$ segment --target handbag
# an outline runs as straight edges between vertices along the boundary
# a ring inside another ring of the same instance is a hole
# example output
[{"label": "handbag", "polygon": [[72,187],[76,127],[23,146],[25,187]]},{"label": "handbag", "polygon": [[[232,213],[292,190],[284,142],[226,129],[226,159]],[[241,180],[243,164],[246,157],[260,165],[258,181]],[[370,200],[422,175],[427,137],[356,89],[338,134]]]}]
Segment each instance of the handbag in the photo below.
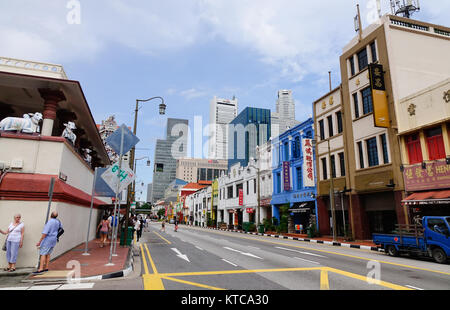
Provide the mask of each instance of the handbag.
[{"label": "handbag", "polygon": [[7,243],[8,235],[18,227],[21,223],[19,223],[13,230],[9,231],[7,235],[6,234],[6,238],[3,245],[2,249],[3,251],[7,251]]}]

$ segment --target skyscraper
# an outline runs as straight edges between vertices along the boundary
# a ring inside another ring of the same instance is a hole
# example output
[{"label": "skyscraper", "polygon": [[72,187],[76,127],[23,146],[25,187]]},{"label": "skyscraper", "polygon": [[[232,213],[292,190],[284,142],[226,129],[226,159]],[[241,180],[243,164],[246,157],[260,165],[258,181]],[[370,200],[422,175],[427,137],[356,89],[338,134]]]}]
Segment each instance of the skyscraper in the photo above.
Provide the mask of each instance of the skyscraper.
[{"label": "skyscraper", "polygon": [[228,144],[228,169],[230,172],[230,167],[239,162],[243,168],[247,166],[251,158],[256,158],[256,147],[264,144],[271,138],[271,114],[270,110],[266,109],[247,107],[232,121],[228,125],[228,135],[229,139]]},{"label": "skyscraper", "polygon": [[228,139],[227,124],[236,118],[238,110],[238,101],[234,96],[231,100],[214,97],[211,101],[210,108],[209,137],[210,135],[208,158],[213,159],[227,159],[227,149]]},{"label": "skyscraper", "polygon": [[272,113],[271,117],[272,117],[271,123],[272,125],[272,137],[276,137],[280,135],[289,129],[294,127],[300,123],[295,120],[295,103],[293,99],[291,90],[279,90],[278,93],[278,98],[276,104],[276,112]]},{"label": "skyscraper", "polygon": [[152,188],[152,203],[156,202],[164,197],[164,193],[167,187],[176,177],[176,163],[177,159],[187,157],[188,129],[188,120],[169,118],[167,122],[166,139],[158,139],[156,143],[154,162],[154,168]]}]

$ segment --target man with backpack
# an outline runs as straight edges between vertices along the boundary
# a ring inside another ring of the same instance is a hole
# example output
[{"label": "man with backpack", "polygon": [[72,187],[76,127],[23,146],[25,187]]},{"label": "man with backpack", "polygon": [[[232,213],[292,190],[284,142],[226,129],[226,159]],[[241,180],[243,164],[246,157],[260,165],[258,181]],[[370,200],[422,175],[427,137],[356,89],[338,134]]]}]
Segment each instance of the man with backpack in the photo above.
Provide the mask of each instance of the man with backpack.
[{"label": "man with backpack", "polygon": [[46,223],[42,232],[41,238],[36,245],[40,250],[40,260],[39,269],[33,274],[39,274],[48,271],[48,267],[50,260],[50,256],[60,237],[64,231],[61,222],[57,219],[58,213],[54,210],[51,214],[51,219]]}]

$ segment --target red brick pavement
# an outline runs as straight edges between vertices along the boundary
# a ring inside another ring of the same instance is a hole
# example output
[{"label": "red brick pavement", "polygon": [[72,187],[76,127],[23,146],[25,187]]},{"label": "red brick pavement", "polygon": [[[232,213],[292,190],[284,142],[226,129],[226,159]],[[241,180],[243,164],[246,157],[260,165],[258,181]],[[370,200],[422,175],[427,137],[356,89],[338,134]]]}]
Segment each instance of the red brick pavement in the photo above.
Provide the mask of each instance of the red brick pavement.
[{"label": "red brick pavement", "polygon": [[81,278],[103,275],[124,270],[126,268],[126,264],[130,247],[121,247],[117,242],[116,251],[117,256],[112,256],[112,262],[115,266],[104,266],[109,263],[110,249],[110,242],[101,249],[99,239],[88,242],[88,250],[89,256],[82,255],[85,251],[85,243],[82,244],[67,252],[50,262],[49,267],[49,271],[55,271],[72,270],[73,266],[67,267],[67,263],[73,260],[80,262],[81,268]]}]

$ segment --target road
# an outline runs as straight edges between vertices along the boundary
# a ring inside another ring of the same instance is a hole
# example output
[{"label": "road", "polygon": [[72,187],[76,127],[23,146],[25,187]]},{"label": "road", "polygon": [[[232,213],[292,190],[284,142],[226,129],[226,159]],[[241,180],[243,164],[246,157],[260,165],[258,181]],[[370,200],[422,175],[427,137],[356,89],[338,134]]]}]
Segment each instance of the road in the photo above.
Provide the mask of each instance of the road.
[{"label": "road", "polygon": [[[114,289],[139,290],[262,290],[450,290],[450,264],[439,264],[427,259],[411,259],[407,257],[390,257],[380,252],[275,238],[271,237],[212,230],[195,227],[180,226],[178,232],[173,231],[173,225],[166,225],[166,231],[162,232],[158,223],[151,223],[138,244],[140,257],[135,261],[136,267],[134,273],[128,277],[86,284],[75,289],[85,289],[108,290]],[[55,289],[65,288],[61,286]]]}]

